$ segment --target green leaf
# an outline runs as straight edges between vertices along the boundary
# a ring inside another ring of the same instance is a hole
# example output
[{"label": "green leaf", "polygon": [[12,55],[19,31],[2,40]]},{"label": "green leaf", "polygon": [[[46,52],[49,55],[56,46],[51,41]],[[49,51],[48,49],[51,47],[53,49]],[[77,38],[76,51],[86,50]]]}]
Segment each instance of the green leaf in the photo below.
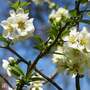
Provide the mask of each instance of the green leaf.
[{"label": "green leaf", "polygon": [[75,10],[71,10],[69,11],[72,16],[76,16],[77,14],[76,15],[76,10],[74,9]]},{"label": "green leaf", "polygon": [[14,3],[11,3],[10,7],[11,5],[11,9],[12,8],[16,10],[19,6],[20,4],[20,2],[18,1]]},{"label": "green leaf", "polygon": [[38,77],[34,77],[30,79],[32,80],[30,81],[44,81],[46,79]]},{"label": "green leaf", "polygon": [[78,0],[79,2],[83,4],[88,2],[88,0]]},{"label": "green leaf", "polygon": [[35,35],[37,36],[34,36],[34,39],[37,41],[37,45],[33,47],[41,51],[42,50],[46,47],[45,43],[39,35]]},{"label": "green leaf", "polygon": [[9,41],[1,35],[0,36],[0,41],[7,42],[8,44]]},{"label": "green leaf", "polygon": [[25,13],[29,13],[29,10],[24,10]]},{"label": "green leaf", "polygon": [[20,5],[22,7],[28,6],[30,3],[31,2],[21,2]]},{"label": "green leaf", "polygon": [[34,48],[40,50],[40,52],[43,48],[42,45],[39,44],[39,45],[34,46]]},{"label": "green leaf", "polygon": [[68,30],[65,30],[62,32],[62,36],[65,36],[69,34],[70,30],[66,29]]},{"label": "green leaf", "polygon": [[90,24],[90,20],[81,20],[80,22],[88,24]]},{"label": "green leaf", "polygon": [[39,35],[35,35],[34,38],[37,42],[41,43],[44,42]]},{"label": "green leaf", "polygon": [[23,2],[18,1],[16,2],[11,4],[11,8],[15,9],[16,11],[18,8],[22,8],[29,5],[31,3],[29,2],[24,1],[26,2],[23,1]]},{"label": "green leaf", "polygon": [[10,69],[13,74],[17,76],[18,76],[22,75],[23,77],[24,73],[20,68],[18,65],[14,65],[16,66],[10,66]]}]

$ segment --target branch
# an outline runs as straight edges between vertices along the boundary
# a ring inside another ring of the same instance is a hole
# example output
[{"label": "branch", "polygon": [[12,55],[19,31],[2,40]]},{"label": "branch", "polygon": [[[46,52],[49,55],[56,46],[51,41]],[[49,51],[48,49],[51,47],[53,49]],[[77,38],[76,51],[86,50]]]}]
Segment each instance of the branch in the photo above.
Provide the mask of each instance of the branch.
[{"label": "branch", "polygon": [[34,69],[40,58],[41,58],[47,54],[48,54],[48,53],[50,50],[56,43],[58,39],[62,33],[68,25],[68,23],[66,23],[64,27],[61,29],[56,37],[56,38],[52,44],[44,50],[40,52],[40,53],[34,61],[30,67],[29,71],[30,70],[31,72],[33,68]]},{"label": "branch", "polygon": [[[58,72],[56,72],[49,78],[52,80],[56,79],[55,78],[58,74]],[[48,83],[48,81],[46,81],[42,84],[44,84]]]},{"label": "branch", "polygon": [[80,78],[79,74],[77,74],[75,80],[76,86],[76,90],[80,90],[80,80],[79,82]]},{"label": "branch", "polygon": [[[77,72],[77,74],[75,78],[75,83],[76,83],[76,90],[80,90],[80,82],[79,82],[79,79],[80,79],[79,73]],[[77,12],[77,16],[79,16],[80,13],[80,9],[79,8],[80,7],[80,2],[76,0],[75,2],[75,8]],[[77,31],[79,31],[79,22],[76,25],[77,26]],[[78,71],[78,70],[77,70]]]},{"label": "branch", "polygon": [[[57,85],[58,84],[53,81],[51,81],[53,80],[49,78],[42,73],[38,70],[35,68],[35,71],[38,73],[47,80],[52,84],[59,90],[63,90],[62,89],[61,87]],[[18,63],[23,62],[29,66],[29,62],[28,62],[15,51],[11,48],[9,47],[4,48],[7,49],[17,56],[18,57],[21,59],[18,61]]]},{"label": "branch", "polygon": [[20,60],[18,60],[18,63],[21,61],[28,65],[28,62],[20,55],[14,50],[10,47],[4,47],[7,49],[17,56],[18,58],[19,56]]},{"label": "branch", "polygon": [[52,84],[59,90],[63,90],[58,84],[51,79],[49,78],[37,69],[35,67],[35,71],[45,78],[47,80]]},{"label": "branch", "polygon": [[15,89],[13,87],[9,82],[4,76],[0,74],[0,77],[3,78],[4,81],[13,89]]},{"label": "branch", "polygon": [[[80,2],[76,0],[75,3],[75,7],[77,16],[81,15],[80,14],[80,9],[79,11],[80,3]],[[77,26],[77,31],[79,31],[79,21],[76,26]]]}]

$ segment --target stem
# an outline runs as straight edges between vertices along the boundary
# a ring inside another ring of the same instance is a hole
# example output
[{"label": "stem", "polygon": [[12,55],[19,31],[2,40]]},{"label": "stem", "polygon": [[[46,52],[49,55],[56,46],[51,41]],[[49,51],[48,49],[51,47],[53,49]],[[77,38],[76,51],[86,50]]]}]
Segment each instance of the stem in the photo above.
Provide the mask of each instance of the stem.
[{"label": "stem", "polygon": [[[81,15],[80,14],[79,5],[80,7],[80,2],[76,0],[75,3],[75,7],[77,16]],[[77,31],[79,31],[79,21],[76,26],[77,26]]]},{"label": "stem", "polygon": [[35,72],[36,70],[37,72],[38,73],[51,83],[59,90],[63,90],[58,84],[51,79],[49,78],[38,70],[38,69],[35,68]]},{"label": "stem", "polygon": [[76,90],[80,90],[80,78],[79,74],[77,74],[75,80],[76,86]]},{"label": "stem", "polygon": [[[75,80],[76,86],[76,90],[80,90],[80,80],[79,82],[80,77],[79,73],[77,73]],[[78,17],[80,14],[80,1],[76,0],[75,3],[75,7],[77,14]],[[76,25],[77,27],[77,31],[79,31],[79,23],[78,21]],[[78,72],[78,70],[76,71]]]}]

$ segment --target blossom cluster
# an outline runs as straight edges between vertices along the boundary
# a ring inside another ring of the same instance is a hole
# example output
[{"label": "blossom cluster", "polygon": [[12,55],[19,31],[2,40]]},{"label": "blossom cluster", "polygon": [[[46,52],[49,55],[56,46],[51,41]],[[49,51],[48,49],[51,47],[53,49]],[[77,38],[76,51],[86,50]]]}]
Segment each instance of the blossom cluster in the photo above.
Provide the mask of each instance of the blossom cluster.
[{"label": "blossom cluster", "polygon": [[61,21],[61,20],[70,18],[70,15],[68,10],[64,8],[60,7],[60,8],[57,9],[59,10],[52,10],[51,14],[49,16],[50,19],[53,19],[57,22]]},{"label": "blossom cluster", "polygon": [[73,27],[70,32],[69,35],[63,37],[64,42],[63,46],[58,46],[57,49],[54,54],[52,59],[54,63],[55,63],[57,67],[57,71],[59,72],[63,72],[65,71],[69,74],[73,76],[76,76],[78,72],[80,75],[83,75],[87,70],[88,69],[90,68],[90,34],[87,30],[86,27],[82,27],[84,28],[80,31],[77,31],[76,27]]},{"label": "blossom cluster", "polygon": [[84,50],[85,48],[87,52],[90,52],[90,33],[88,32],[86,27],[83,27],[83,28],[79,33],[75,27],[73,28],[72,29],[68,36],[67,36],[63,38],[66,43],[64,44],[66,44],[70,47],[79,49],[80,50]]},{"label": "blossom cluster", "polygon": [[34,30],[35,29],[33,23],[33,18],[28,19],[30,18],[28,17],[29,13],[25,13],[23,9],[22,8],[18,8],[20,9],[17,9],[16,13],[14,10],[10,10],[10,16],[6,19],[8,20],[4,20],[1,22],[1,26],[4,28],[3,35],[5,38],[15,41],[20,40],[26,39],[32,36],[33,36]]}]

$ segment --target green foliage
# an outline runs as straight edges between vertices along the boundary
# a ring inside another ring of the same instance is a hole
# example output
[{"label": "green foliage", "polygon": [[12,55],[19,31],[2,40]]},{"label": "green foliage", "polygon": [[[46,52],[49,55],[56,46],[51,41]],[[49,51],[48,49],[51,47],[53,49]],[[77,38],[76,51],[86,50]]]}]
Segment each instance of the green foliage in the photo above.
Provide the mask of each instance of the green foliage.
[{"label": "green foliage", "polygon": [[29,2],[24,1],[22,2],[18,1],[14,3],[11,3],[11,8],[12,8],[16,10],[19,8],[22,8],[27,6],[31,3]]}]

